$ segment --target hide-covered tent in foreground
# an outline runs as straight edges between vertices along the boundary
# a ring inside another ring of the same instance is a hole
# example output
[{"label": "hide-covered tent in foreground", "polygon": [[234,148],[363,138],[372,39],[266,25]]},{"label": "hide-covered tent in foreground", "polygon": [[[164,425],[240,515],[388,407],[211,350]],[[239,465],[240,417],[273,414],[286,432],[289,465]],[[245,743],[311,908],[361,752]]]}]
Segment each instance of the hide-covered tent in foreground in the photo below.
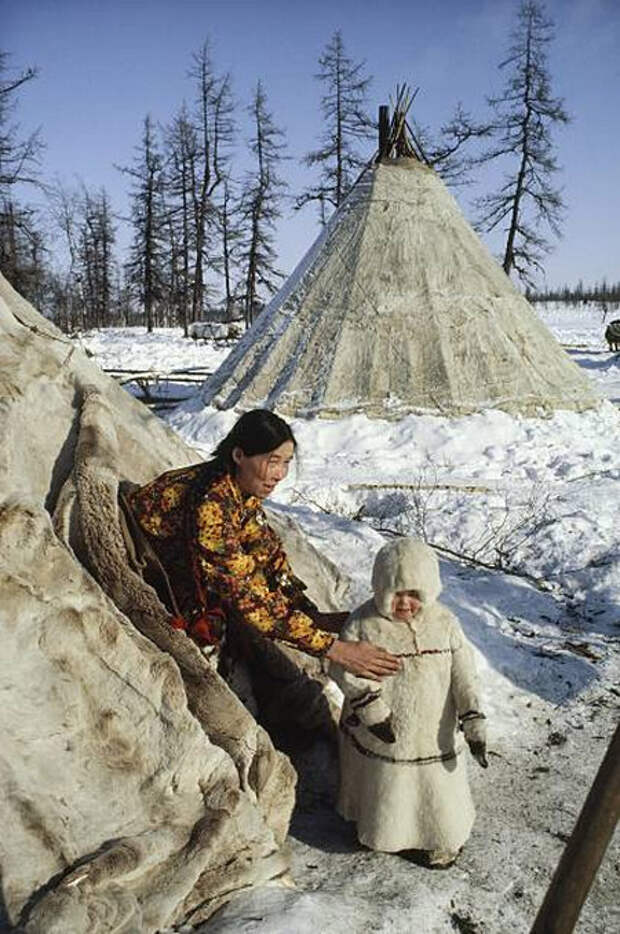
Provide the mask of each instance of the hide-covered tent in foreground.
[{"label": "hide-covered tent in foreground", "polygon": [[439,176],[417,154],[407,138],[406,121],[397,111],[385,144],[380,145],[380,156],[368,167],[278,294],[215,374],[199,390],[202,403],[225,409],[265,406],[290,416],[342,417],[357,411],[376,418],[397,419],[408,413],[467,414],[491,407],[534,416],[562,408],[581,410],[595,406],[599,401],[588,381],[554,339],[471,228]]},{"label": "hide-covered tent in foreground", "polygon": [[[155,593],[130,566],[118,520],[117,491],[119,480],[143,482],[165,469],[197,461],[198,455],[100,370],[77,346],[23,300],[0,275],[0,638],[3,662],[0,671],[0,827],[0,928],[9,923],[27,934],[101,934],[158,931],[175,924],[200,922],[236,891],[281,875],[289,862],[283,847],[294,802],[295,772],[287,759],[193,642],[169,625],[170,615]],[[247,659],[264,724],[290,714],[301,726],[334,728],[319,661],[248,633]],[[277,525],[295,569],[324,609],[338,608],[347,582],[282,518]]]}]

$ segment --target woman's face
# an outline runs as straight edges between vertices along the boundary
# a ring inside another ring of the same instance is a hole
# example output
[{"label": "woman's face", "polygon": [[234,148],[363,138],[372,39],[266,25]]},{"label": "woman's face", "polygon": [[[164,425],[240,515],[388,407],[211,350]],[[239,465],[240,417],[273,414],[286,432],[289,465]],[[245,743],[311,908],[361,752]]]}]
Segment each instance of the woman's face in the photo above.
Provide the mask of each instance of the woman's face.
[{"label": "woman's face", "polygon": [[294,455],[294,445],[292,441],[286,441],[269,453],[246,456],[240,447],[233,448],[232,457],[236,467],[235,478],[243,493],[263,498],[269,496],[277,484],[287,475],[290,463]]},{"label": "woman's face", "polygon": [[409,621],[418,613],[422,606],[418,591],[413,590],[397,591],[392,600],[392,615],[394,619]]}]

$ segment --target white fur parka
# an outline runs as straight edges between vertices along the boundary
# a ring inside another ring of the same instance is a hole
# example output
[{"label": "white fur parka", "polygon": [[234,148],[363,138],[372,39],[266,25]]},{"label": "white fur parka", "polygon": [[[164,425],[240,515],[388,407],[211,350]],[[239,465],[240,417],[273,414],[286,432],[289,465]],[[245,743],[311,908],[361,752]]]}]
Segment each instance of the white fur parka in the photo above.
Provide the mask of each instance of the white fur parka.
[{"label": "white fur parka", "polygon": [[[338,809],[345,819],[356,821],[359,840],[371,848],[387,851],[410,849],[457,851],[469,836],[475,815],[467,780],[463,734],[458,731],[460,718],[475,718],[483,726],[471,648],[455,616],[437,600],[441,589],[438,562],[433,550],[421,542],[405,538],[384,546],[378,553],[373,570],[374,597],[352,613],[340,637],[346,640],[368,640],[402,658],[402,670],[380,682],[359,678],[332,664],[330,673],[346,695],[340,723],[340,787]],[[423,605],[410,623],[393,619],[391,611],[394,593],[404,590],[416,590]],[[389,719],[396,739],[394,743],[383,742],[367,728]]]}]

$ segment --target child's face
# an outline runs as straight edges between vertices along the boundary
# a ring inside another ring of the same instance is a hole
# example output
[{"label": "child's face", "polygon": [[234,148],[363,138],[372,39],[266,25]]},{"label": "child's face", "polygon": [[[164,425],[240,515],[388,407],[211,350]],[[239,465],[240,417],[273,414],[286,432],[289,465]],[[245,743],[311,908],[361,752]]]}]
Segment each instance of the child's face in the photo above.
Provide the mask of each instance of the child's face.
[{"label": "child's face", "polygon": [[413,590],[397,591],[392,600],[392,615],[394,619],[408,621],[414,617],[420,610],[422,605],[418,591]]}]

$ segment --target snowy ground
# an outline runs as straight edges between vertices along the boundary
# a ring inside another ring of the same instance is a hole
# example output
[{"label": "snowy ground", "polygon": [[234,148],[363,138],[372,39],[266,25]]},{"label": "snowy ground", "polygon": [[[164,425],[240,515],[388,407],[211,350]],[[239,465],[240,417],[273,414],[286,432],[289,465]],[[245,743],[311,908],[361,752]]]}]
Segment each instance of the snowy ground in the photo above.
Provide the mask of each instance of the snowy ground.
[{"label": "snowy ground", "polygon": [[230,346],[215,345],[211,342],[183,338],[182,328],[156,328],[149,334],[141,327],[99,329],[82,333],[77,340],[85,348],[94,355],[103,369],[153,370],[165,375],[176,369],[198,367],[215,371],[230,351]]},{"label": "snowy ground", "polygon": [[604,335],[606,325],[612,320],[620,318],[620,308],[614,306],[605,313],[599,306],[592,306],[569,308],[560,304],[551,303],[547,306],[536,305],[540,315],[554,335],[565,347],[568,354],[577,364],[585,368],[603,396],[620,405],[620,362],[617,354],[610,354]]},{"label": "snowy ground", "polygon": [[172,401],[177,402],[191,395],[207,375],[215,371],[229,353],[232,345],[228,341],[216,342],[184,338],[182,328],[155,328],[149,335],[144,328],[129,327],[95,330],[81,334],[76,340],[89,354],[93,355],[104,370],[115,371],[115,377],[123,380],[124,387],[132,394],[144,400],[155,399],[161,403],[162,410]]},{"label": "snowy ground", "polygon": [[[545,420],[514,418],[496,411],[458,419],[423,416],[388,424],[356,416],[337,422],[322,420],[292,423],[299,445],[298,465],[277,494],[275,505],[292,513],[316,545],[352,576],[351,604],[366,598],[371,562],[386,533],[422,534],[441,549],[445,600],[458,615],[476,649],[489,723],[491,763],[489,770],[470,769],[479,814],[475,829],[455,868],[434,873],[394,855],[372,853],[357,847],[353,831],[332,810],[336,766],[330,749],[315,748],[299,758],[300,788],[290,839],[295,888],[273,887],[239,896],[200,929],[206,932],[348,932],[527,932],[613,731],[618,709],[620,610],[619,472],[620,468],[620,356],[607,352],[600,309],[538,308],[542,318],[609,401],[595,411],[581,414],[561,412]],[[107,368],[171,370],[192,367],[215,368],[228,350],[183,340],[179,332],[142,333],[118,330],[83,336],[82,341]],[[617,901],[620,849],[617,838],[603,862],[576,930],[582,934],[604,934],[620,928]],[[206,456],[237,416],[204,409],[194,400],[167,417],[172,426]],[[467,564],[453,554],[468,555]]]}]

